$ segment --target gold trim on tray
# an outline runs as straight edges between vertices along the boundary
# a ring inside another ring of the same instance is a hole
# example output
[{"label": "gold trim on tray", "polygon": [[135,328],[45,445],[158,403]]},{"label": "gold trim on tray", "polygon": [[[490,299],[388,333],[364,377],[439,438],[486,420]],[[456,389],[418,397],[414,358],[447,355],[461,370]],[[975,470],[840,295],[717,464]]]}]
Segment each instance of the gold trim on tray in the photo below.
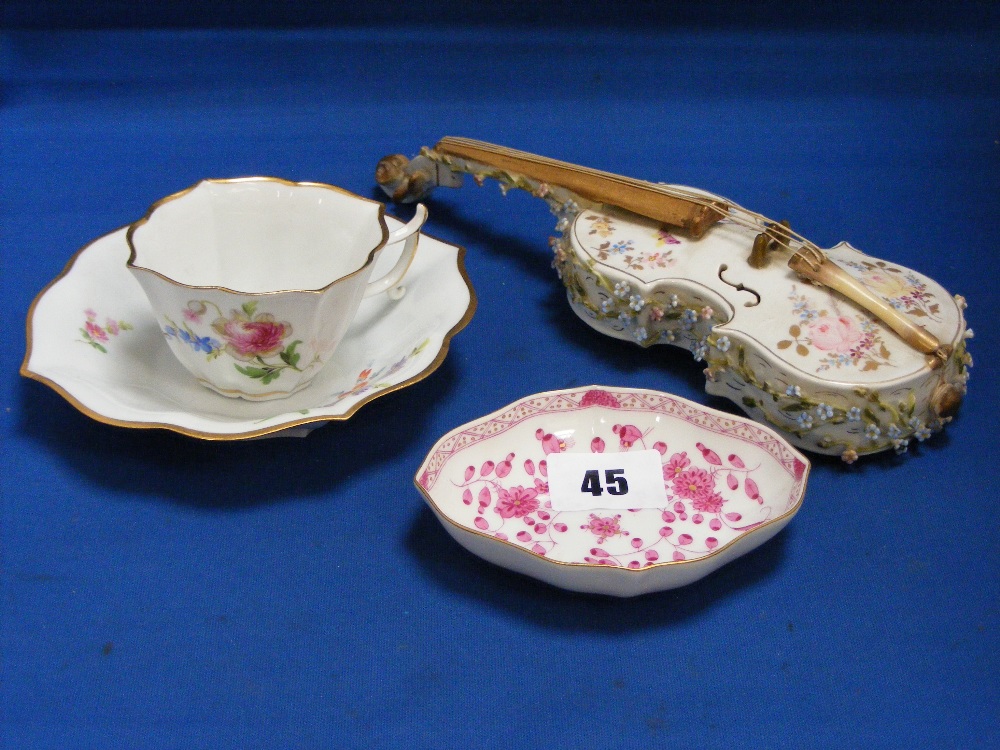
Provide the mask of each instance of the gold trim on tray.
[{"label": "gold trim on tray", "polygon": [[[779,515],[765,521],[743,534],[697,558],[678,560],[664,560],[653,562],[641,568],[630,568],[626,566],[610,566],[584,562],[565,561],[538,554],[523,546],[465,525],[450,517],[433,499],[430,491],[421,486],[420,479],[436,449],[448,439],[492,417],[509,411],[519,404],[540,396],[565,392],[578,393],[598,389],[614,392],[656,392],[651,389],[623,387],[618,388],[594,385],[546,392],[523,397],[496,411],[485,415],[452,429],[437,440],[419,467],[413,479],[413,483],[440,522],[460,531],[516,550],[541,563],[567,567],[590,568],[612,571],[619,571],[636,575],[669,566],[692,566],[714,558],[753,537],[759,536],[764,530],[780,522],[787,522],[798,513],[803,503],[812,463],[775,430],[752,420],[691,403],[703,412],[722,414],[726,419],[739,424],[746,424],[774,438],[786,451],[803,464],[802,474],[794,486],[798,488],[796,502]],[[668,394],[672,399],[687,401],[680,397]],[[457,451],[447,458],[445,463],[456,455]],[[495,437],[493,433],[481,437]]]},{"label": "gold trim on tray", "polygon": [[[542,563],[568,567],[592,568],[610,571],[620,571],[630,574],[638,574],[669,566],[695,565],[715,557],[753,536],[759,536],[762,531],[779,522],[790,520],[801,508],[804,498],[804,490],[800,495],[795,505],[777,517],[764,522],[742,535],[735,538],[700,557],[690,559],[657,561],[640,568],[630,568],[626,566],[612,566],[583,562],[572,562],[559,560],[535,553],[527,548],[507,540],[500,539],[477,529],[465,526],[451,518],[441,510],[415,478],[414,483],[429,505],[431,510],[439,520],[456,529],[517,550]],[[808,478],[809,463],[802,476],[804,480]]]}]

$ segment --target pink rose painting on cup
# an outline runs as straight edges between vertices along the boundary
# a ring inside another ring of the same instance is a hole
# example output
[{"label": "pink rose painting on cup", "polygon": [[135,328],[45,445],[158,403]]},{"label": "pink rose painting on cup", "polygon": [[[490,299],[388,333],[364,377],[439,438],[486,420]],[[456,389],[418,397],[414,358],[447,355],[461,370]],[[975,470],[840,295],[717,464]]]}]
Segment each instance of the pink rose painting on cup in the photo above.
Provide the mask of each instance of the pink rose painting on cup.
[{"label": "pink rose painting on cup", "polygon": [[[182,312],[184,322],[181,326],[168,318],[163,331],[166,338],[173,338],[192,347],[196,351],[203,351],[210,360],[225,354],[238,361],[233,364],[237,371],[250,378],[260,380],[264,386],[279,378],[283,371],[289,369],[300,372],[307,368],[300,368],[301,355],[297,350],[301,340],[291,340],[293,331],[290,323],[277,320],[271,313],[257,311],[258,301],[244,303],[239,310],[233,310],[227,315],[214,303],[203,300],[191,300]],[[191,326],[200,326],[207,321],[210,312],[215,315],[209,327],[218,337],[200,334]],[[307,367],[316,363],[314,359]]]},{"label": "pink rose painting on cup", "polygon": [[823,353],[816,372],[847,367],[857,367],[864,371],[872,371],[884,366],[892,367],[891,354],[881,338],[882,331],[873,321],[861,316],[851,316],[836,310],[818,309],[794,287],[789,298],[793,304],[793,313],[799,318],[799,323],[793,324],[788,329],[789,338],[780,340],[776,345],[779,350],[793,349],[799,356],[808,357],[814,349]]}]

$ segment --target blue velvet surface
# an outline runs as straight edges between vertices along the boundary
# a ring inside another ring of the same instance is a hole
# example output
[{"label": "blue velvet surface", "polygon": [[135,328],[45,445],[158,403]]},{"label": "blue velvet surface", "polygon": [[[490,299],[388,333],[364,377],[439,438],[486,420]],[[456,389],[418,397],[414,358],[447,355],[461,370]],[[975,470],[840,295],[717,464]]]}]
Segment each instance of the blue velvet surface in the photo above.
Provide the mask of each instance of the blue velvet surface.
[{"label": "blue velvet surface", "polygon": [[[996,393],[1000,156],[1000,45],[991,30],[970,25],[943,31],[572,29],[541,31],[410,27],[287,31],[0,31],[0,307],[9,336],[0,353],[0,746],[7,748],[315,748],[992,747],[1000,743]],[[165,432],[117,429],[86,418],[46,386],[18,377],[30,301],[81,245],[140,216],[151,202],[205,177],[262,174],[330,182],[373,197],[373,165],[387,152],[413,153],[446,134],[475,137],[629,175],[702,187],[791,224],[823,247],[844,239],[871,254],[920,270],[969,299],[975,365],[968,398],[956,423],[903,458],[882,455],[845,468],[838,459],[816,458],[803,510],[776,539],[694,586],[628,601],[569,594],[483,563],[456,545],[424,506],[411,478],[427,450],[447,430],[532,392],[592,383],[656,388],[731,410],[703,393],[700,368],[686,352],[667,347],[645,350],[599,336],[576,319],[548,262],[552,217],[536,198],[471,187],[434,194],[428,232],[464,247],[480,307],[438,373],[306,438],[211,444]]]}]

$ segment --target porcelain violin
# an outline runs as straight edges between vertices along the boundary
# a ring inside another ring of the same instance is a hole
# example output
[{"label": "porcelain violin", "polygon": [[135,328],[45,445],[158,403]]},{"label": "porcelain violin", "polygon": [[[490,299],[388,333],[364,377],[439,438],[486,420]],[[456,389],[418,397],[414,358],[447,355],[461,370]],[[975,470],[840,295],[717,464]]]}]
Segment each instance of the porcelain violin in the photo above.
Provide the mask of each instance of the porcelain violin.
[{"label": "porcelain violin", "polygon": [[641,181],[469,139],[447,137],[412,160],[400,155],[385,156],[376,167],[376,180],[396,202],[420,200],[436,186],[459,186],[465,173],[481,185],[486,178],[498,179],[504,192],[517,187],[545,200],[557,218],[553,265],[565,285],[572,310],[597,331],[647,347],[662,342],[688,348],[705,367],[707,393],[731,399],[753,418],[774,426],[804,450],[841,456],[849,464],[864,454],[890,449],[904,453],[912,441],[923,441],[951,420],[964,396],[971,359],[966,350],[965,301],[918,272],[866,255],[844,242],[824,251],[788,227],[720,197],[692,188]]}]

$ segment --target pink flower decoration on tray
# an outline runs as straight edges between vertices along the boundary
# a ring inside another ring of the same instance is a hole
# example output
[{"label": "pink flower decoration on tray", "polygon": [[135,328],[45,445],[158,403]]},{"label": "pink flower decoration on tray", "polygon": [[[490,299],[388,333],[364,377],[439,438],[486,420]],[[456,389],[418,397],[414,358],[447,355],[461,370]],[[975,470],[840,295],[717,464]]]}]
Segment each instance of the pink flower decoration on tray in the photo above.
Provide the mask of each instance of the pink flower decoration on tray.
[{"label": "pink flower decoration on tray", "polygon": [[[695,581],[775,535],[801,506],[809,467],[808,461],[772,430],[749,420],[716,411],[655,390],[594,388],[539,393],[450,432],[433,447],[417,474],[416,485],[451,535],[472,552],[498,564],[572,590],[627,596],[670,588]],[[552,506],[547,479],[547,457],[554,453],[574,452],[601,455],[645,450],[658,452],[666,501],[663,506],[620,510],[558,511]]]}]

